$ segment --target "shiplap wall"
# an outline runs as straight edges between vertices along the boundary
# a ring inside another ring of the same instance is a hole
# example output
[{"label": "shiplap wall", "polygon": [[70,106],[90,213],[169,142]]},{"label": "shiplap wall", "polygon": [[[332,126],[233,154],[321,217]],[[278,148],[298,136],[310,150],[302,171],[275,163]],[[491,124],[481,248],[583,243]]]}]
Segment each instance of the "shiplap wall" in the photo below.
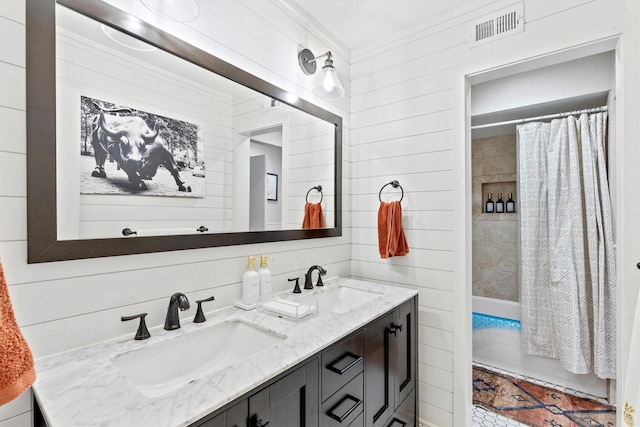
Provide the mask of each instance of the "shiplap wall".
[{"label": "shiplap wall", "polygon": [[[279,177],[279,200],[283,200],[283,227],[287,229],[301,227],[304,214],[305,197],[309,189],[320,184],[323,188],[322,206],[328,228],[334,226],[335,209],[334,202],[334,142],[335,126],[313,116],[284,105],[272,108],[264,108],[263,99],[253,96],[237,104],[234,109],[234,129],[242,133],[246,130],[259,130],[281,125],[283,129],[283,168],[286,172],[285,177]],[[309,195],[309,202],[318,203],[321,199],[320,194],[314,190]]]},{"label": "shiplap wall", "polygon": [[[419,414],[422,419],[436,426],[471,426],[469,406],[471,401],[470,364],[470,279],[468,264],[471,227],[466,210],[470,208],[470,163],[466,157],[464,123],[465,101],[464,75],[492,69],[625,33],[625,58],[619,58],[629,70],[636,69],[638,56],[637,6],[629,1],[591,0],[525,1],[525,32],[514,36],[472,48],[468,36],[468,22],[518,2],[497,0],[491,5],[460,10],[417,28],[412,28],[393,40],[378,41],[352,53],[352,159],[352,276],[417,288],[420,294],[419,367]],[[411,251],[407,256],[382,260],[378,254],[375,232],[379,188],[392,179],[398,179],[404,189],[403,224]],[[631,238],[619,239],[619,247],[638,248]],[[626,99],[626,111],[638,112],[636,100]],[[637,149],[626,152],[633,153],[637,162]]]},{"label": "shiplap wall", "polygon": [[[26,150],[25,89],[25,0],[0,0],[0,128],[3,134],[0,147],[0,253],[17,319],[36,358],[42,357],[119,336],[135,333],[135,324],[120,321],[121,316],[147,311],[149,327],[163,325],[169,296],[176,291],[185,292],[192,301],[215,294],[216,300],[208,306],[209,311],[229,304],[240,298],[240,281],[248,255],[270,254],[274,259],[268,263],[273,274],[273,290],[289,289],[288,277],[300,277],[313,264],[322,264],[331,276],[350,275],[349,215],[345,215],[343,237],[160,253],[30,265],[26,264]],[[302,74],[297,66],[297,53],[300,43],[315,51],[327,51],[329,46],[305,29],[305,23],[293,19],[288,11],[277,3],[242,1],[216,3],[215,11],[204,8],[200,11],[211,18],[208,28],[191,28],[159,21],[154,23],[243,69],[343,117],[345,128],[343,158],[349,159],[349,101],[348,96],[332,104],[311,95],[312,79]],[[0,427],[23,427],[31,425],[30,392],[0,409]],[[336,51],[336,64],[340,64],[343,84],[349,92],[349,65],[347,56]],[[185,322],[191,321],[196,309],[181,313]],[[127,0],[122,7],[141,5]],[[344,179],[343,187],[348,195],[348,180]],[[348,176],[348,165],[343,170],[343,176]]]},{"label": "shiplap wall", "polygon": [[[150,325],[161,325],[168,296],[175,291],[187,292],[192,299],[216,294],[213,308],[228,304],[239,296],[239,274],[244,270],[245,256],[266,252],[277,258],[270,263],[276,290],[286,285],[285,278],[301,273],[311,263],[322,262],[332,274],[352,275],[420,289],[420,417],[436,425],[465,427],[463,411],[469,385],[459,363],[469,343],[457,334],[455,314],[464,293],[464,249],[459,244],[464,228],[459,181],[464,180],[464,163],[456,153],[458,142],[453,124],[460,112],[454,108],[455,78],[459,68],[475,62],[478,69],[487,69],[619,33],[630,34],[622,66],[629,77],[639,72],[638,47],[638,7],[634,0],[598,0],[526,1],[526,33],[470,50],[466,37],[467,21],[515,2],[501,0],[486,8],[462,11],[413,30],[392,41],[380,42],[353,55],[350,85],[348,55],[337,53],[336,60],[348,93],[354,94],[333,104],[312,98],[310,80],[299,72],[295,55],[299,43],[319,52],[329,47],[274,2],[220,2],[216,11],[205,10],[213,24],[202,33],[190,32],[195,44],[240,67],[339,114],[345,119],[344,180],[345,237],[340,238],[200,250],[31,265],[26,265],[26,180],[24,70],[24,0],[0,0],[0,127],[3,131],[0,156],[0,251],[18,320],[37,358],[133,331],[129,325],[119,323],[119,316],[148,310]],[[377,256],[375,225],[378,189],[391,179],[399,179],[405,190],[405,227],[412,252],[406,257],[383,261]],[[29,426],[29,399],[21,399],[0,409],[0,427]],[[619,242],[619,252],[626,247],[625,259],[630,266],[636,249],[631,243]],[[637,101],[625,97],[626,115],[638,117]],[[638,169],[626,168],[622,179],[638,183]],[[638,150],[630,147],[619,150],[631,161],[638,160]],[[623,126],[629,134],[638,134],[638,126],[629,122]],[[637,94],[639,84],[625,81],[625,89]],[[213,28],[215,40],[202,35]],[[628,224],[620,224],[628,231],[639,231]]]}]

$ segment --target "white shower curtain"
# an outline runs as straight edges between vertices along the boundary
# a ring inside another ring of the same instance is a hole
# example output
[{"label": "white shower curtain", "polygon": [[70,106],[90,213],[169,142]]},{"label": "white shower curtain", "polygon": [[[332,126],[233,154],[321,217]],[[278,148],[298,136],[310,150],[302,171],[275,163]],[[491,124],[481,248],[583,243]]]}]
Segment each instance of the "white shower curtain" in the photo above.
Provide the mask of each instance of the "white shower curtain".
[{"label": "white shower curtain", "polygon": [[577,374],[594,373],[601,378],[616,378],[616,281],[611,207],[607,177],[605,147],[607,113],[598,113],[554,120],[549,123],[535,122],[520,125],[517,130],[519,146],[521,246],[522,318],[523,340],[528,354],[559,359],[564,369]]}]

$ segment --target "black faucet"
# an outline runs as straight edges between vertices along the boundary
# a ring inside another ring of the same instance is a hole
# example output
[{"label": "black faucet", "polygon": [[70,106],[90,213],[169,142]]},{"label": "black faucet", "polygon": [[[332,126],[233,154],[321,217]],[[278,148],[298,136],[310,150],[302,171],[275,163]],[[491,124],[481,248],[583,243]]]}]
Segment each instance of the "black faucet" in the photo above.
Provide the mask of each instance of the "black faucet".
[{"label": "black faucet", "polygon": [[189,299],[182,293],[176,293],[171,296],[167,312],[164,328],[166,330],[172,330],[180,328],[180,320],[178,314],[178,308],[182,311],[186,310],[190,308]]},{"label": "black faucet", "polygon": [[304,289],[313,289],[312,276],[312,272],[317,269],[319,273],[318,277],[318,281],[317,281],[315,286],[323,286],[323,282],[322,281],[321,276],[324,276],[327,272],[324,268],[318,265],[313,265],[315,266],[310,267],[308,271],[305,275],[305,282]]}]

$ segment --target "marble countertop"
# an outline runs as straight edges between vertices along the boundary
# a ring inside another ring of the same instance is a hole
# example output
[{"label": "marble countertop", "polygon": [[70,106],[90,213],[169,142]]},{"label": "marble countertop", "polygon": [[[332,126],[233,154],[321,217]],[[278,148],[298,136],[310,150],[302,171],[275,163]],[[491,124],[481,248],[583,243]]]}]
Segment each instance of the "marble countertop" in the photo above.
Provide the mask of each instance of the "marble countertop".
[{"label": "marble countertop", "polygon": [[[34,390],[46,421],[50,427],[96,426],[107,427],[145,426],[162,427],[187,426],[315,354],[417,294],[414,290],[352,279],[334,278],[325,281],[325,287],[303,292],[302,296],[307,297],[343,285],[382,294],[378,297],[346,313],[335,313],[321,310],[316,314],[297,320],[281,317],[261,309],[246,311],[233,307],[224,308],[206,314],[207,322],[198,324],[183,320],[181,330],[165,331],[162,327],[151,329],[151,339],[136,341],[128,336],[36,360],[37,379]],[[240,320],[258,325],[287,338],[273,346],[232,363],[221,372],[203,376],[196,381],[188,383],[176,390],[155,398],[147,397],[119,371],[111,360],[116,356],[229,320]],[[276,296],[295,298],[289,291]]]}]

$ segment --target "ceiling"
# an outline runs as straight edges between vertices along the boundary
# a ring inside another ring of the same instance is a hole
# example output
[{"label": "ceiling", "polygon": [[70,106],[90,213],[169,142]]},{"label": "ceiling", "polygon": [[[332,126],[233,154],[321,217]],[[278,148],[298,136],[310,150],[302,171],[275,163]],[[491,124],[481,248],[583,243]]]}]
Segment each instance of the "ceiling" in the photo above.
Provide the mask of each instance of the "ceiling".
[{"label": "ceiling", "polygon": [[351,50],[359,48],[374,41],[391,37],[395,34],[404,32],[411,27],[429,20],[443,18],[452,13],[453,9],[480,7],[487,4],[496,2],[495,0],[282,0],[302,14],[312,18],[322,28],[326,29],[330,35]]}]

